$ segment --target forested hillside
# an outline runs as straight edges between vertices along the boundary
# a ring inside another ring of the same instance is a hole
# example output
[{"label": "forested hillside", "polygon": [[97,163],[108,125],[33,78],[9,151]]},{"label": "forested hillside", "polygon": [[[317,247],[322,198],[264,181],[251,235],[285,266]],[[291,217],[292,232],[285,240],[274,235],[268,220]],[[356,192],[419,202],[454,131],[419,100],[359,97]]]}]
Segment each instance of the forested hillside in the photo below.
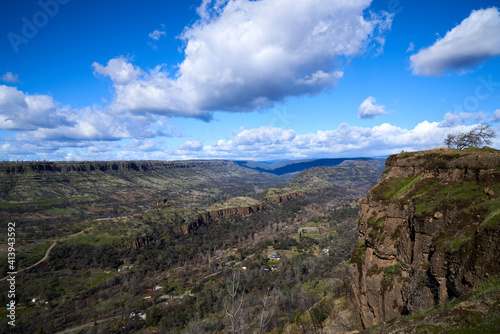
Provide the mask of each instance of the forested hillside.
[{"label": "forested hillside", "polygon": [[[357,162],[341,166],[306,170],[295,176],[281,177],[255,172],[228,162],[192,163],[189,167],[165,168],[155,164],[132,169],[130,163],[121,163],[119,168],[27,168],[4,171],[2,177],[10,185],[4,186],[2,208],[5,218],[18,222],[18,261],[20,272],[17,279],[20,310],[17,330],[21,333],[43,331],[52,333],[80,325],[99,323],[94,332],[131,333],[149,327],[168,332],[218,332],[238,328],[245,332],[259,330],[272,331],[292,325],[312,329],[323,323],[340,305],[326,302],[334,297],[347,298],[347,261],[355,242],[360,193],[380,180],[381,170],[376,164]],[[225,310],[241,303],[241,310],[229,315]],[[352,329],[359,325],[353,316],[345,319]],[[53,243],[46,261],[37,263]],[[314,313],[312,323],[308,315]]]}]

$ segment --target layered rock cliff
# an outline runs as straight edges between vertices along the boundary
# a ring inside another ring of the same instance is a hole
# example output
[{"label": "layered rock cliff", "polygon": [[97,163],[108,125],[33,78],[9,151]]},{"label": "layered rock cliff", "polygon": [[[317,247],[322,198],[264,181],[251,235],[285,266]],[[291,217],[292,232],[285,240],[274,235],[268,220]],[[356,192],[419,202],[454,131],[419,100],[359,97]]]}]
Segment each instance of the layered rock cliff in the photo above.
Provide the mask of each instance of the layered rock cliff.
[{"label": "layered rock cliff", "polygon": [[[272,203],[279,203],[288,201],[292,199],[306,195],[306,189],[297,186],[295,187],[273,188],[269,188],[265,194],[263,198]],[[307,189],[308,193],[314,190],[312,189]],[[314,191],[318,191],[315,188]]]},{"label": "layered rock cliff", "polygon": [[227,208],[210,211],[205,212],[200,214],[198,219],[188,224],[182,226],[182,232],[185,234],[198,229],[201,226],[205,225],[208,221],[213,220],[220,219],[225,217],[236,216],[242,216],[254,213],[263,210],[263,204],[258,204],[249,206]]},{"label": "layered rock cliff", "polygon": [[[215,220],[232,216],[242,216],[258,212],[263,210],[263,204],[255,199],[247,197],[234,197],[224,203],[219,203],[215,204],[201,212],[193,212],[190,216],[184,217],[184,223],[180,225],[180,231],[185,234],[189,233],[196,230],[207,223],[211,220]],[[192,215],[193,213],[197,215],[195,219]]]},{"label": "layered rock cliff", "polygon": [[359,223],[359,237],[350,262],[350,275],[352,280],[355,303],[359,306],[361,319],[364,327],[378,324],[400,315],[416,313],[460,296],[487,279],[500,273],[500,264],[498,257],[500,250],[500,151],[490,149],[457,151],[448,149],[438,149],[424,152],[406,153],[390,156],[386,162],[386,169],[381,181],[361,200],[362,211]]},{"label": "layered rock cliff", "polygon": [[150,245],[153,240],[153,238],[151,237],[137,237],[137,238],[127,243],[127,248],[134,249],[138,249],[146,247]]},{"label": "layered rock cliff", "polygon": [[291,200],[292,199],[302,196],[305,196],[305,192],[291,192],[293,193],[286,194],[279,196],[271,197],[270,196],[269,201],[275,203],[279,203]]},{"label": "layered rock cliff", "polygon": [[170,162],[162,161],[106,161],[100,162],[96,161],[92,162],[84,161],[86,162],[5,162],[0,164],[0,173],[11,174],[21,174],[31,172],[61,172],[65,173],[69,172],[108,171],[131,170],[142,171],[162,169],[195,168],[196,167],[221,166],[228,165],[230,161],[174,161]]},{"label": "layered rock cliff", "polygon": [[253,205],[240,207],[235,207],[216,210],[207,212],[201,215],[201,219],[204,221],[207,221],[211,219],[218,219],[229,216],[233,215],[237,215],[241,216],[246,215],[263,210],[263,205],[261,203]]}]

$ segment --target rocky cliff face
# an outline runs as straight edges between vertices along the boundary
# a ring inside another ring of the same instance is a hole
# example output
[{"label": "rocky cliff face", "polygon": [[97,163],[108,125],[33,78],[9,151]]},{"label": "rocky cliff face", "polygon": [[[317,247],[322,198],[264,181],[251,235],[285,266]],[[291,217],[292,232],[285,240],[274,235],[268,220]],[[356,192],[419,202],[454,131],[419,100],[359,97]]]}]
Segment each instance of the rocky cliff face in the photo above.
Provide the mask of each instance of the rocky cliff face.
[{"label": "rocky cliff face", "polygon": [[153,241],[154,240],[150,237],[140,237],[127,243],[127,248],[134,249],[138,249],[146,247],[150,245],[151,241]]},{"label": "rocky cliff face", "polygon": [[[188,224],[182,225],[181,230],[185,234],[195,230],[204,225],[209,221],[231,216],[242,216],[262,211],[264,207],[262,203],[252,199],[241,197],[231,199],[228,203],[223,204],[224,207],[219,209],[214,208],[210,208],[205,212],[200,214],[198,219]],[[268,198],[269,201],[273,203],[281,203],[301,196],[305,196],[306,192],[295,192]],[[169,202],[166,200],[159,200],[156,205],[164,205]],[[231,205],[231,200],[236,200],[234,203],[242,202],[239,204],[235,204]]]},{"label": "rocky cliff face", "polygon": [[288,201],[297,197],[304,196],[305,196],[305,192],[294,192],[292,193],[291,193],[279,196],[269,198],[269,201],[275,203],[279,203],[283,202]]},{"label": "rocky cliff face", "polygon": [[191,168],[213,166],[223,166],[231,163],[227,161],[175,161],[171,162],[159,161],[109,161],[107,162],[22,162],[16,163],[12,162],[8,162],[0,164],[0,173],[13,174],[21,174],[31,172],[68,172],[109,171],[131,170],[142,171],[161,169]]},{"label": "rocky cliff face", "polygon": [[368,327],[401,315],[418,312],[455,298],[467,292],[487,278],[500,273],[500,264],[498,257],[500,246],[500,151],[489,149],[462,151],[439,149],[430,151],[393,155],[387,159],[386,170],[382,179],[361,201],[362,211],[359,223],[359,237],[350,262],[350,274],[352,281],[355,302],[359,305],[363,326]]},{"label": "rocky cliff face", "polygon": [[212,219],[219,219],[223,217],[227,217],[233,215],[246,215],[263,210],[263,204],[258,204],[246,207],[240,207],[228,208],[214,211],[208,212],[202,215],[202,219],[205,221]]},{"label": "rocky cliff face", "polygon": [[188,224],[183,225],[181,228],[182,232],[185,234],[198,229],[200,227],[206,224],[208,221],[218,219],[225,217],[234,216],[241,216],[251,214],[263,210],[263,204],[258,204],[244,207],[239,207],[227,208],[205,212],[200,214],[198,219]]}]

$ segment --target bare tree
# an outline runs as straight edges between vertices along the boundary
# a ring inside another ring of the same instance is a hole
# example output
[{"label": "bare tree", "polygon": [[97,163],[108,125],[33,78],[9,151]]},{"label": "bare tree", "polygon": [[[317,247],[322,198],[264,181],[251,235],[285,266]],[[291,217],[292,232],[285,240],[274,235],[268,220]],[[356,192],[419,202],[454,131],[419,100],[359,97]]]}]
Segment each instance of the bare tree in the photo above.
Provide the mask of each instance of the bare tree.
[{"label": "bare tree", "polygon": [[243,318],[242,320],[243,312],[243,292],[238,294],[239,286],[240,286],[239,279],[239,274],[237,270],[233,270],[231,283],[227,285],[228,299],[224,304],[224,308],[225,314],[224,324],[227,329],[230,333],[243,333]]},{"label": "bare tree", "polygon": [[[269,288],[263,297],[262,304],[263,305],[260,316],[259,321],[259,334],[260,334],[264,333],[267,326],[273,317],[276,305],[276,301],[275,298],[269,296],[270,294]],[[271,299],[271,302],[268,300]]]},{"label": "bare tree", "polygon": [[448,135],[444,142],[448,147],[455,147],[460,150],[469,147],[478,147],[483,144],[491,144],[491,139],[495,137],[495,132],[492,130],[490,125],[482,123],[480,125],[468,132],[463,133],[449,134]]}]

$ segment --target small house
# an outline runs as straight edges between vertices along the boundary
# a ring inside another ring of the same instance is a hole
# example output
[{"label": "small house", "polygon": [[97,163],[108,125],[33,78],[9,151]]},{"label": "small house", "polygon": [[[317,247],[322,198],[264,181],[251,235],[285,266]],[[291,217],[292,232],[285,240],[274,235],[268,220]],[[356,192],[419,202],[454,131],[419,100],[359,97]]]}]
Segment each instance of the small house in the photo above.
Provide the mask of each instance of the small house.
[{"label": "small house", "polygon": [[281,260],[281,256],[277,254],[272,254],[269,258],[270,260],[277,261]]}]

